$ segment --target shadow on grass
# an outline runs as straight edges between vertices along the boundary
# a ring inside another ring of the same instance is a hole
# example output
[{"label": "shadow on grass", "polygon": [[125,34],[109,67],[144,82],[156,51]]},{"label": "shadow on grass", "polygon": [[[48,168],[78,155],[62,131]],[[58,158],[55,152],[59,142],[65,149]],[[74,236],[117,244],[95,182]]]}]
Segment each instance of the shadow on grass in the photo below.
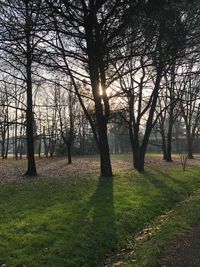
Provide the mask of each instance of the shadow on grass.
[{"label": "shadow on grass", "polygon": [[74,224],[72,228],[72,236],[77,238],[79,242],[74,242],[74,247],[69,254],[70,257],[73,257],[73,250],[75,253],[74,258],[77,258],[77,263],[76,261],[69,266],[95,266],[104,258],[106,254],[115,251],[117,247],[117,241],[115,219],[113,200],[113,182],[112,178],[104,178],[100,177],[98,185],[95,192],[91,197],[88,202],[86,202],[79,208],[77,216],[73,222]]},{"label": "shadow on grass", "polygon": [[[182,199],[197,186],[200,180],[198,177],[198,169],[194,172],[192,170],[182,176],[182,172],[178,173],[167,169],[146,168],[145,174],[138,174],[132,171],[122,172],[118,175],[115,181],[115,198],[113,201],[113,180],[108,178],[101,178],[97,181],[96,176],[92,178],[79,180],[68,183],[43,183],[39,186],[30,183],[24,186],[24,187],[10,191],[10,187],[6,190],[1,198],[5,203],[2,207],[2,212],[0,217],[5,214],[4,224],[0,230],[0,234],[4,232],[6,243],[6,249],[0,246],[0,264],[5,262],[9,266],[17,266],[22,263],[32,266],[77,267],[94,267],[109,253],[116,250],[125,241],[137,231],[143,229],[144,225],[150,222],[164,211],[173,208],[174,204]],[[8,263],[8,258],[11,253],[14,255]],[[1,255],[2,251],[5,255]]]},{"label": "shadow on grass", "polygon": [[156,188],[160,191],[162,196],[170,197],[172,198],[176,198],[177,191],[173,187],[170,180],[173,178],[171,177],[167,174],[165,172],[161,173],[159,170],[151,168],[153,171],[153,172],[149,170],[145,170],[144,174],[143,174],[145,179],[148,181]]},{"label": "shadow on grass", "polygon": [[[182,175],[181,179],[179,179],[174,175],[176,174],[171,175],[165,171],[164,171],[160,169],[152,168],[152,170],[156,172],[159,176],[165,177],[168,181],[170,181],[172,185],[176,185],[180,187],[183,190],[188,191],[186,190],[190,190],[193,188],[190,186],[198,185],[199,183],[198,179],[196,179],[196,173],[193,173],[191,176],[191,174],[187,169],[184,173],[180,168],[180,172]],[[184,176],[186,177],[184,180],[183,177]],[[190,179],[188,179],[189,176]],[[195,182],[196,180],[196,184]]]},{"label": "shadow on grass", "polygon": [[113,182],[111,178],[100,178],[98,182],[71,186],[64,188],[59,186],[54,188],[54,185],[49,186],[49,190],[45,191],[46,185],[39,190],[34,189],[27,192],[27,188],[23,189],[21,193],[16,190],[17,203],[13,204],[13,196],[7,206],[10,211],[5,210],[5,222],[0,229],[0,234],[5,233],[5,249],[0,247],[0,264],[5,263],[9,266],[21,266],[25,264],[32,266],[43,266],[64,267],[95,266],[109,253],[116,250],[118,243],[116,233],[116,227],[113,200]]},{"label": "shadow on grass", "polygon": [[[180,175],[180,180],[176,175],[174,172],[172,176],[166,169],[165,170],[165,171],[162,170],[151,166],[151,170],[147,169],[144,174],[143,174],[146,180],[150,182],[153,186],[159,190],[160,194],[160,201],[169,199],[168,200],[168,204],[170,208],[170,205],[187,197],[187,195],[190,195],[193,190],[195,190],[196,186],[200,183],[199,182],[197,178],[195,182],[196,175],[192,178],[190,173],[187,174],[190,178],[191,179],[187,179],[187,175],[185,179],[184,179]],[[184,175],[186,175],[186,174],[185,172]]]}]

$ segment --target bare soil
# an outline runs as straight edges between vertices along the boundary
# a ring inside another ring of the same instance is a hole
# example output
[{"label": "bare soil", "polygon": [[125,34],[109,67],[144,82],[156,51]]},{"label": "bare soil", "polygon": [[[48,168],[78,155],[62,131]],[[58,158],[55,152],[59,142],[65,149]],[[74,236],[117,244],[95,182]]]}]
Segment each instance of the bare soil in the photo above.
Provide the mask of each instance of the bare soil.
[{"label": "bare soil", "polygon": [[199,225],[195,227],[190,231],[189,231],[178,240],[173,242],[173,243],[164,253],[164,255],[159,261],[155,267],[200,267],[200,225]]}]

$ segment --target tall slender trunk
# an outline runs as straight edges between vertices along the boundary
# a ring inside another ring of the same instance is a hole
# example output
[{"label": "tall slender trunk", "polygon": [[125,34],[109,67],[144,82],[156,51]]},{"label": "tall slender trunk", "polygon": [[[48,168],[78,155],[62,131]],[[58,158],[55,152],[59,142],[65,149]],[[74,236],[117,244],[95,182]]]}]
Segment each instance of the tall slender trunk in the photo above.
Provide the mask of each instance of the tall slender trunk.
[{"label": "tall slender trunk", "polygon": [[[27,49],[26,58],[27,62],[26,67],[26,72],[27,78],[26,76],[26,81],[27,91],[26,89],[27,95],[27,100],[26,119],[26,123],[27,143],[27,155],[28,163],[27,170],[25,174],[25,175],[30,176],[36,176],[37,174],[35,162],[34,151],[34,143],[33,122],[34,122],[33,115],[33,111],[32,90],[32,51],[30,43],[30,36],[31,18],[27,11],[26,28],[26,41]],[[28,7],[27,5],[27,9],[28,11]]]},{"label": "tall slender trunk", "polygon": [[133,165],[135,168],[134,163],[135,158],[134,155],[134,138],[133,131],[130,123],[129,128],[129,137],[132,151],[132,155]]},{"label": "tall slender trunk", "polygon": [[31,62],[28,58],[27,61],[27,105],[26,116],[26,120],[27,126],[26,124],[27,142],[27,155],[28,163],[27,170],[25,174],[25,175],[32,176],[36,176],[37,174],[35,162],[34,151],[34,145],[33,126],[33,119],[32,100],[32,90],[31,71]]},{"label": "tall slender trunk", "polygon": [[167,136],[167,149],[166,160],[167,162],[171,162],[173,161],[172,158],[171,154],[172,152],[172,132],[173,124],[171,120],[169,123],[169,126]]},{"label": "tall slender trunk", "polygon": [[41,117],[41,113],[39,110],[39,119],[38,117],[39,121],[39,128],[38,143],[38,157],[41,158],[41,154],[42,142],[42,130]]},{"label": "tall slender trunk", "polygon": [[14,128],[14,141],[15,139],[14,144],[14,151],[16,161],[18,158],[18,144],[17,129],[17,108],[16,111],[16,115],[15,120],[16,120]]},{"label": "tall slender trunk", "polygon": [[38,146],[38,157],[41,158],[41,137],[39,135]]},{"label": "tall slender trunk", "polygon": [[167,158],[167,151],[166,140],[165,133],[163,128],[160,129],[160,130],[162,142],[162,148],[163,156],[163,160],[166,160]]},{"label": "tall slender trunk", "polygon": [[[9,146],[9,133],[10,129],[9,120],[9,115],[8,108],[7,106],[6,113],[6,120],[7,128],[5,138],[5,153],[4,158],[7,159]],[[7,89],[6,92],[6,100],[8,103],[8,98]]]},{"label": "tall slender trunk", "polygon": [[43,129],[43,137],[44,149],[44,153],[45,157],[48,157],[49,147],[48,143],[47,145],[46,131],[44,126]]},{"label": "tall slender trunk", "polygon": [[6,142],[5,138],[6,134],[5,129],[3,129],[2,136],[1,146],[2,146],[1,152],[1,156],[4,160],[5,158],[5,142]]},{"label": "tall slender trunk", "polygon": [[176,103],[174,101],[175,99],[174,94],[175,76],[175,66],[176,65],[172,64],[171,69],[171,84],[169,92],[171,105],[170,104],[169,111],[169,121],[168,125],[167,142],[167,155],[166,160],[167,162],[171,162],[173,161],[172,158],[172,131],[174,123],[174,110]]},{"label": "tall slender trunk", "polygon": [[6,160],[8,156],[9,142],[10,128],[9,124],[7,130],[7,134],[6,147],[5,154],[5,158]]},{"label": "tall slender trunk", "polygon": [[20,161],[23,157],[23,139],[21,137],[20,144]]}]

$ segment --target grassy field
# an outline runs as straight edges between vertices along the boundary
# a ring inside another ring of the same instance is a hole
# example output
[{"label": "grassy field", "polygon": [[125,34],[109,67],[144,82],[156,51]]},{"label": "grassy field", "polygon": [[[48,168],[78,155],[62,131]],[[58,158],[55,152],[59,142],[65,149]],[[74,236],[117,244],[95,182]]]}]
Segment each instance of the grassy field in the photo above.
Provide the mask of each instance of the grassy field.
[{"label": "grassy field", "polygon": [[180,167],[166,168],[148,167],[143,175],[131,170],[117,170],[113,179],[99,179],[98,175],[76,176],[65,178],[46,178],[26,181],[19,184],[9,184],[0,186],[0,265],[6,263],[8,267],[25,265],[30,266],[67,267],[92,266],[98,266],[105,258],[109,254],[122,248],[138,232],[144,228],[146,224],[152,223],[162,214],[168,210],[173,209],[176,203],[183,200],[200,185],[200,167],[189,166],[184,173]]}]

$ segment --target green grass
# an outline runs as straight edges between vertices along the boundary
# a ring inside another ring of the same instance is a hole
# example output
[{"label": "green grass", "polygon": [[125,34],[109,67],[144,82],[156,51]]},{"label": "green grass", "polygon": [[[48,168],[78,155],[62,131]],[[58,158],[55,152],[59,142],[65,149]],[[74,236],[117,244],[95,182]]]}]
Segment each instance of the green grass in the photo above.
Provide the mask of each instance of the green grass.
[{"label": "green grass", "polygon": [[[156,265],[158,258],[163,256],[163,253],[167,247],[174,247],[174,242],[177,240],[194,226],[200,222],[200,191],[198,194],[194,194],[188,201],[181,203],[169,212],[165,214],[160,216],[152,223],[150,232],[146,235],[144,239],[140,240],[132,240],[131,245],[134,249],[134,253],[130,256],[130,252],[124,255],[123,260],[123,266],[128,267],[151,267]],[[113,257],[113,261],[116,261],[115,257]]]},{"label": "green grass", "polygon": [[28,181],[17,185],[1,185],[0,190],[0,264],[5,263],[10,267],[25,264],[29,266],[75,267],[84,266],[97,266],[104,258],[106,254],[117,250],[125,244],[135,233],[139,231],[148,223],[153,222],[156,218],[167,210],[172,209],[177,202],[185,198],[200,185],[199,167],[189,167],[183,173],[180,167],[168,169],[148,168],[143,175],[131,170],[117,172],[113,180],[105,179],[99,179],[98,176],[74,177],[63,179],[43,179],[35,181]]}]

